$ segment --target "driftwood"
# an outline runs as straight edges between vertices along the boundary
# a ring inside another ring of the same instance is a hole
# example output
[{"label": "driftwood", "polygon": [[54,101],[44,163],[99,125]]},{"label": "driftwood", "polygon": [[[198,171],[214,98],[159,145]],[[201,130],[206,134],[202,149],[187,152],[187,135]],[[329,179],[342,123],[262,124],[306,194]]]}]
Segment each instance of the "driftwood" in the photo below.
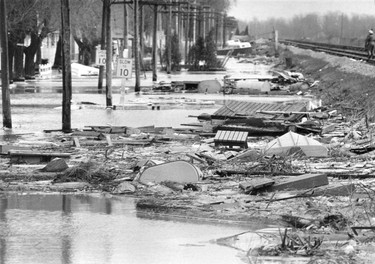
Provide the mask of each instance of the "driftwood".
[{"label": "driftwood", "polygon": [[234,175],[238,174],[241,175],[250,176],[248,175],[255,176],[260,175],[283,176],[299,176],[305,174],[303,173],[283,172],[276,172],[264,171],[260,171],[240,170],[217,170],[216,173],[217,174],[222,177]]}]

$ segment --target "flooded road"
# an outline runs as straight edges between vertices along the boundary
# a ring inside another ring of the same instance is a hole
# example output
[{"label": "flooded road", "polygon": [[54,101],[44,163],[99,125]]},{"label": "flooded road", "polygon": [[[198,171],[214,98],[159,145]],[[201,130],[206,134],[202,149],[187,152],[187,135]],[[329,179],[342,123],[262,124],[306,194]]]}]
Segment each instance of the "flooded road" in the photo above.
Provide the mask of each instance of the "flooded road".
[{"label": "flooded road", "polygon": [[[0,194],[0,264],[31,263],[61,263],[65,264],[88,263],[184,263],[188,264],[203,263],[247,263],[239,255],[239,250],[210,242],[213,240],[266,227],[258,223],[245,225],[225,225],[221,223],[171,218],[144,214],[135,209],[135,199],[127,197],[57,194]],[[289,96],[265,97],[237,95],[207,94],[142,95],[126,94],[124,99],[127,106],[131,107],[131,111],[124,109],[105,109],[105,94],[96,94],[96,78],[89,79],[75,80],[73,88],[72,128],[82,129],[86,126],[97,125],[128,126],[132,127],[149,126],[161,126],[180,127],[184,123],[195,123],[197,118],[188,117],[205,113],[212,114],[223,105],[222,101],[233,99],[246,100],[258,102],[296,100],[296,97]],[[30,133],[30,137],[37,137],[36,132],[41,132],[46,129],[61,129],[62,123],[61,102],[61,80],[45,80],[35,84],[25,83],[18,93],[15,89],[11,95],[13,133]],[[120,80],[114,80],[113,99],[114,106],[121,103]],[[192,100],[215,100],[215,105],[177,103],[180,99]],[[150,108],[156,99],[169,106],[155,111]],[[198,75],[180,74],[170,80],[184,80],[188,77],[196,80]],[[260,263],[291,263],[290,260],[271,259]],[[199,79],[212,79],[212,75],[199,75]],[[254,66],[248,71],[265,70],[260,66]],[[77,102],[90,102],[97,106],[77,104]],[[215,76],[220,80],[227,73],[223,72]]]},{"label": "flooded road", "polygon": [[256,227],[227,225],[209,222],[178,221],[165,217],[160,219],[137,213],[135,206],[135,199],[126,197],[112,197],[79,195],[49,194],[1,194],[0,199],[0,264],[31,263],[123,263],[245,263],[237,256],[238,252],[234,249],[210,243],[210,240],[243,232]]}]

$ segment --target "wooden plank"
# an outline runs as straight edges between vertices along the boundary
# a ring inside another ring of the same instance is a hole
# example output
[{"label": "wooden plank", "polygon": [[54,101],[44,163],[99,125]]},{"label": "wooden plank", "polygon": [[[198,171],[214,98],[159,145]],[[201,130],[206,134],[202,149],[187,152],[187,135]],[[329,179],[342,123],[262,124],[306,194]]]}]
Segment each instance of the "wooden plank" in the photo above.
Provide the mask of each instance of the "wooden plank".
[{"label": "wooden plank", "polygon": [[221,141],[225,139],[225,136],[227,131],[223,130],[220,136],[219,141]]},{"label": "wooden plank", "polygon": [[186,153],[187,156],[191,158],[191,163],[193,163],[193,160],[196,160],[202,163],[206,163],[206,160],[202,159],[199,157],[197,155],[188,153],[187,155]]},{"label": "wooden plank", "polygon": [[113,144],[111,138],[109,134],[107,134],[105,135],[106,139],[106,140],[109,146],[113,146]]},{"label": "wooden plank", "polygon": [[81,147],[80,144],[78,137],[73,137],[73,143],[76,147],[80,148]]},{"label": "wooden plank", "polygon": [[222,132],[224,132],[222,130],[218,130],[215,136],[214,141],[220,140]]},{"label": "wooden plank", "polygon": [[235,132],[236,131],[230,131],[226,140],[229,141],[233,142],[234,140],[233,139]]},{"label": "wooden plank", "polygon": [[248,132],[243,132],[243,133],[242,137],[243,135],[242,140],[246,142],[247,142]]},{"label": "wooden plank", "polygon": [[0,145],[0,154],[7,155],[8,155],[9,151],[14,150],[22,150],[27,151],[25,150],[30,150],[30,148],[22,147],[23,146],[7,145]]},{"label": "wooden plank", "polygon": [[238,131],[233,131],[234,133],[232,140],[237,143],[239,142],[239,136],[240,132]]},{"label": "wooden plank", "polygon": [[239,131],[234,131],[233,138],[232,139],[234,142],[238,142],[238,139]]},{"label": "wooden plank", "polygon": [[244,190],[245,193],[250,194],[261,190],[267,187],[272,186],[275,182],[275,180],[264,178],[260,179],[253,179],[253,180],[242,183],[240,183],[239,187]]},{"label": "wooden plank", "polygon": [[351,183],[344,183],[336,182],[338,183],[333,183],[327,186],[323,186],[315,188],[314,191],[313,196],[345,196],[347,197],[352,196],[355,190],[355,184]]},{"label": "wooden plank", "polygon": [[328,180],[327,175],[323,174],[305,174],[300,176],[290,177],[282,182],[277,183],[270,187],[269,191],[274,191],[295,190],[306,189],[313,188],[325,185],[328,185]]},{"label": "wooden plank", "polygon": [[102,134],[102,133],[95,131],[75,131],[77,132],[73,132],[72,135],[74,137],[90,137],[99,138]]},{"label": "wooden plank", "polygon": [[39,152],[23,151],[12,150],[10,151],[9,152],[10,162],[13,163],[21,163],[36,164],[46,162],[50,162],[52,159],[57,157],[62,158],[68,158],[70,157],[70,153],[43,153]]},{"label": "wooden plank", "polygon": [[243,141],[242,140],[242,134],[244,134],[240,131],[238,131],[237,135],[237,139],[235,139],[239,142]]},{"label": "wooden plank", "polygon": [[229,134],[231,132],[229,131],[224,131],[224,132],[223,136],[221,140],[222,141],[224,142]]},{"label": "wooden plank", "polygon": [[38,156],[55,157],[68,158],[72,155],[69,153],[61,153],[43,152],[27,151],[19,150],[10,150],[9,153],[9,155],[14,156]]}]

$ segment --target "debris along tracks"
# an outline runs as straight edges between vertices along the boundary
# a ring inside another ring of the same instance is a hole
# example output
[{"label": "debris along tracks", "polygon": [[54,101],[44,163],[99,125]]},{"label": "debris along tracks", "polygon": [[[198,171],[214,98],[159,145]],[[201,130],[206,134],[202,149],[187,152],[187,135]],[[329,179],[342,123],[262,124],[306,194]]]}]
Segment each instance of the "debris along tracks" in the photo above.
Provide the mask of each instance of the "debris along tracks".
[{"label": "debris along tracks", "polygon": [[[323,52],[334,55],[338,56],[342,56],[352,58],[358,60],[367,60],[367,53],[363,47],[353,46],[342,45],[323,43],[314,42],[297,40],[290,40],[289,39],[280,41],[280,43],[291,45],[301,48],[306,49],[310,49],[314,51]],[[375,65],[375,60],[373,59],[367,62]]]}]

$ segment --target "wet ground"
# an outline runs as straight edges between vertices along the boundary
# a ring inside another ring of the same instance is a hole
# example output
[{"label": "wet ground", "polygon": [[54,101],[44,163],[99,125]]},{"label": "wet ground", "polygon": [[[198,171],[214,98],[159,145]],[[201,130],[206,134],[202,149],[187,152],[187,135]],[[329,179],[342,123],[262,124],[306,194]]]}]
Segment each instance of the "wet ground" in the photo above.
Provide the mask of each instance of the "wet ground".
[{"label": "wet ground", "polygon": [[[0,199],[0,263],[125,263],[249,263],[238,250],[228,247],[220,246],[209,241],[251,230],[256,230],[266,227],[262,225],[225,225],[213,222],[200,222],[140,213],[135,210],[133,198],[124,197],[52,194],[37,194],[22,193],[3,195]],[[137,97],[134,93],[120,94],[121,80],[114,80],[113,103],[124,107],[114,110],[105,108],[105,95],[96,93],[96,77],[73,79],[72,128],[81,128],[90,125],[105,125],[138,127],[147,125],[180,127],[182,123],[196,122],[195,118],[188,117],[205,113],[212,113],[232,98],[255,101],[265,101],[306,100],[298,96],[233,96],[197,94],[142,95]],[[11,95],[12,105],[13,134],[40,132],[45,129],[61,129],[61,103],[62,99],[59,79],[51,80],[46,79],[16,85]],[[291,263],[289,259],[271,259],[256,263]],[[165,76],[175,81],[186,73],[175,76]],[[160,110],[151,110],[154,104],[161,105]],[[306,260],[293,259],[293,263],[305,263]],[[225,73],[216,74],[220,79]],[[201,74],[199,78],[209,78]],[[195,79],[198,75],[191,77]]]}]

